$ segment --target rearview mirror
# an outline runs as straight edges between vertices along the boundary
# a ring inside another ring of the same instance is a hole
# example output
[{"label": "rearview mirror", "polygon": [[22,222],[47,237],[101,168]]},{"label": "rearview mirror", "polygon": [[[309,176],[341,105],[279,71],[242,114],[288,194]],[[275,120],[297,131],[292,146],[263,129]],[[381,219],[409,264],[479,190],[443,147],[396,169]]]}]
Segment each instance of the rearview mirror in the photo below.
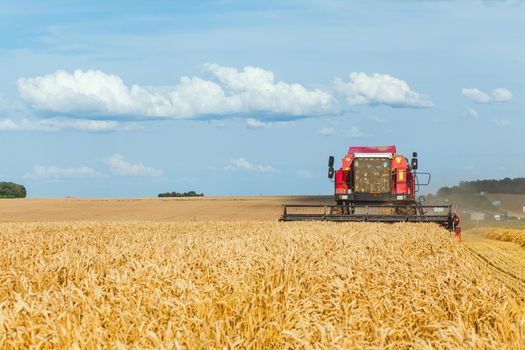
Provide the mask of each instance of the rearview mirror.
[{"label": "rearview mirror", "polygon": [[328,177],[329,179],[333,179],[334,175],[334,167],[333,169],[334,161],[334,157],[332,156],[330,156],[328,162],[328,168],[329,166],[328,173]]},{"label": "rearview mirror", "polygon": [[418,166],[418,160],[417,158],[413,158],[411,161],[411,167],[413,170],[417,170]]}]

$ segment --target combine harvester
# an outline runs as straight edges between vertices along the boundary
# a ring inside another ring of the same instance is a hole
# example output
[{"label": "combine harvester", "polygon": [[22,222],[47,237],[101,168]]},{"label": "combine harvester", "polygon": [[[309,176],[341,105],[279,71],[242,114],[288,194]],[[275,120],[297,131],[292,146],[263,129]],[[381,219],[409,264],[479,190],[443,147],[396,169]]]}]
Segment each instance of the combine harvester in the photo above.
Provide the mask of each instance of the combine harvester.
[{"label": "combine harvester", "polygon": [[[405,157],[397,153],[395,146],[377,146],[375,147],[350,147],[347,155],[343,158],[341,168],[334,172],[334,157],[330,155],[328,165],[328,176],[335,184],[335,205],[284,205],[284,212],[279,221],[325,221],[348,222],[380,222],[384,223],[405,222],[415,222],[436,223],[453,232],[461,239],[460,217],[452,211],[452,205],[423,205],[424,197],[416,201],[416,195],[421,185],[429,185],[431,173],[416,172],[418,165],[417,153],[414,152],[410,164]],[[420,177],[425,177],[424,182],[420,182]]]}]

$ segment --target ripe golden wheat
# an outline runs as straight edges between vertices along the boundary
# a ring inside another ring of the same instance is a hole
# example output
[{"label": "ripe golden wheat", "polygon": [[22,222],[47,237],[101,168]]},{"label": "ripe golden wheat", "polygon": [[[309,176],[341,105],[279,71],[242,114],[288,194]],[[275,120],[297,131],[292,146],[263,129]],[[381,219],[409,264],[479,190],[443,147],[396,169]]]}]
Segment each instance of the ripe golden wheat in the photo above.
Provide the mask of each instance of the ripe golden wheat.
[{"label": "ripe golden wheat", "polygon": [[236,223],[106,223],[0,224],[0,348],[118,348],[124,346],[140,348],[346,348],[359,347],[382,348],[518,348],[525,343],[525,322],[521,308],[512,307],[505,290],[484,275],[482,268],[448,232],[434,225],[412,224],[385,224],[273,223],[240,222]]},{"label": "ripe golden wheat", "polygon": [[525,230],[516,229],[496,228],[487,228],[482,230],[482,232],[487,238],[517,243],[524,247],[525,247]]}]

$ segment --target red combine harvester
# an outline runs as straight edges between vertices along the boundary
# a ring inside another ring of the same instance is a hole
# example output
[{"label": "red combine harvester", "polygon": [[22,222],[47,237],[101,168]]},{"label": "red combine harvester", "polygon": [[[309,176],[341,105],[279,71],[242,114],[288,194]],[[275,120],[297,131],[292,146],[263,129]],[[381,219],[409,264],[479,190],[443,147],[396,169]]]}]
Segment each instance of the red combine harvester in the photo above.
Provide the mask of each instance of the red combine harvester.
[{"label": "red combine harvester", "polygon": [[[418,165],[417,153],[414,152],[410,164],[407,158],[397,153],[395,146],[377,146],[375,147],[350,147],[347,155],[343,158],[341,168],[334,172],[334,157],[330,155],[328,165],[328,177],[335,182],[335,205],[284,205],[284,212],[279,221],[310,221],[319,220],[324,221],[353,222],[365,221],[370,222],[422,222],[437,223],[460,236],[461,232],[459,216],[453,212],[451,205],[423,205],[424,197],[416,201],[416,195],[421,185],[429,185],[431,173],[416,172]],[[426,181],[419,182],[424,177]]]}]

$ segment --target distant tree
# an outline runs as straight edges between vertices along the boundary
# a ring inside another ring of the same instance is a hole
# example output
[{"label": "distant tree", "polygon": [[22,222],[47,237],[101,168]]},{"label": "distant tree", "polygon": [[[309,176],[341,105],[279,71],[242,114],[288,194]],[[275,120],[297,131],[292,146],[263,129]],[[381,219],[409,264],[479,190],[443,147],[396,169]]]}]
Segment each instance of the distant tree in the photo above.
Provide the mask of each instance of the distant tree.
[{"label": "distant tree", "polygon": [[456,186],[440,188],[437,192],[438,196],[445,196],[453,194],[481,193],[482,192],[489,193],[512,194],[525,194],[525,178],[517,178],[513,179],[507,178],[503,178],[505,179],[497,180],[492,179],[486,180],[462,181]]},{"label": "distant tree", "polygon": [[437,192],[437,196],[446,197],[444,196],[450,195],[451,191],[452,193],[452,188],[448,187],[441,187],[443,188],[439,188]]},{"label": "distant tree", "polygon": [[182,193],[176,192],[172,191],[174,192],[170,192],[162,193],[158,194],[158,197],[197,197],[204,196],[204,194],[202,193],[198,193],[194,191],[184,192]]},{"label": "distant tree", "polygon": [[27,193],[25,187],[22,185],[17,184],[12,182],[0,182],[0,198],[25,198]]}]

